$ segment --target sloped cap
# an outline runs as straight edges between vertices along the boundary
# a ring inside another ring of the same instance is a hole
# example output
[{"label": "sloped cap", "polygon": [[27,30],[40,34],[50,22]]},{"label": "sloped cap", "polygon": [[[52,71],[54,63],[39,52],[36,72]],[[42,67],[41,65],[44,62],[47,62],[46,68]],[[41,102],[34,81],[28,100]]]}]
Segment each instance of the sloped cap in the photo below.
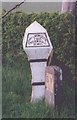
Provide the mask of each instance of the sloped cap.
[{"label": "sloped cap", "polygon": [[26,28],[26,32],[31,33],[44,32],[46,32],[46,29],[40,25],[37,21],[34,21],[33,23]]},{"label": "sloped cap", "polygon": [[32,24],[27,27],[24,35],[23,43],[23,47],[24,49],[28,47],[48,47],[53,48],[49,37],[46,29],[42,26],[36,21],[35,20]]}]

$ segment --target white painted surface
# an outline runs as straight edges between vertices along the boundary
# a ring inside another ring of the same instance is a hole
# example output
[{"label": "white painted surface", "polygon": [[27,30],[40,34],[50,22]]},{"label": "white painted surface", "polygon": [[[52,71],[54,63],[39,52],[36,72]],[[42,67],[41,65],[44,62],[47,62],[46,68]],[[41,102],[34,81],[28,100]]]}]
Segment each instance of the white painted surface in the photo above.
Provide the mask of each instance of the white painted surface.
[{"label": "white painted surface", "polygon": [[[23,48],[26,53],[28,57],[28,60],[39,59],[48,59],[48,57],[53,48],[51,43],[50,40],[50,39],[47,32],[45,28],[42,27],[39,23],[35,21],[36,22],[33,22],[28,28],[27,27],[24,35],[23,44]],[[31,83],[38,82],[45,82],[45,74],[46,62],[30,62],[30,64],[32,75],[32,79]],[[31,101],[34,102],[40,100],[42,100],[45,96],[45,85],[39,85],[37,86],[32,86],[32,92]]]},{"label": "white painted surface", "polygon": [[38,102],[39,100],[43,100],[45,97],[45,85],[41,86],[32,86],[32,91],[31,102]]},{"label": "white painted surface", "polygon": [[63,80],[63,78],[62,75],[63,77],[62,73],[62,69],[61,68],[57,66],[53,66],[55,70],[56,69],[58,71],[60,71],[60,80]]},{"label": "white painted surface", "polygon": [[34,82],[45,82],[45,72],[46,62],[39,62],[41,63],[36,62],[34,63],[30,63],[30,65],[32,73],[32,82],[31,80],[32,84]]},{"label": "white painted surface", "polygon": [[62,69],[60,67],[60,80],[62,80]]}]

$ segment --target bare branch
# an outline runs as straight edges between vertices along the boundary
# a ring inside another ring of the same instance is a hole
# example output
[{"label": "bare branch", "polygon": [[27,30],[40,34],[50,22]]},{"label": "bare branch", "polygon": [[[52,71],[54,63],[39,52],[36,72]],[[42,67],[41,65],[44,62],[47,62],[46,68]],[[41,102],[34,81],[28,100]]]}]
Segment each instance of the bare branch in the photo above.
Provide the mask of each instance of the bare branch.
[{"label": "bare branch", "polygon": [[25,0],[24,1],[18,4],[7,12],[1,17],[3,18],[7,15],[12,11],[23,4],[25,1]]}]

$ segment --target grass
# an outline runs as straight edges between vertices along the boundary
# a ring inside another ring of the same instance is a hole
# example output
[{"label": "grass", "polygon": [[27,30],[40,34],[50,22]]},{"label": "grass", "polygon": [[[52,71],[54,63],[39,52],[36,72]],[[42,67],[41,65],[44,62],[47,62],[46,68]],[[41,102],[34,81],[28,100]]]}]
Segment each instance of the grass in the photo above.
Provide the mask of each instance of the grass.
[{"label": "grass", "polygon": [[75,93],[74,88],[70,88],[67,84],[68,83],[63,82],[63,97],[64,101],[63,103],[60,111],[58,111],[53,108],[48,106],[45,102],[46,101],[40,101],[37,103],[33,104],[30,102],[31,96],[31,73],[30,68],[28,63],[22,65],[15,66],[11,66],[11,68],[9,65],[5,66],[3,66],[2,75],[2,103],[2,117],[5,118],[73,118],[75,116],[74,95],[75,97],[74,91]]}]

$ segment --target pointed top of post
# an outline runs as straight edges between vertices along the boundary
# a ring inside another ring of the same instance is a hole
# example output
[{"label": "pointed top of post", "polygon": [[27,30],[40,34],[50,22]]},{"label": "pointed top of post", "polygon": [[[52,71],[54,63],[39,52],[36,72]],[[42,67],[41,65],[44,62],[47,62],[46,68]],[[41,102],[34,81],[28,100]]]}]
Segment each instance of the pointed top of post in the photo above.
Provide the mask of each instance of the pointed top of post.
[{"label": "pointed top of post", "polygon": [[24,35],[23,42],[23,47],[25,51],[25,48],[30,48],[28,47],[32,48],[30,47],[34,48],[32,47],[36,48],[39,47],[37,48],[41,47],[39,48],[44,47],[51,47],[49,48],[53,49],[53,46],[52,45],[49,37],[46,29],[36,21],[35,21],[27,27]]},{"label": "pointed top of post", "polygon": [[33,22],[33,23],[26,28],[26,32],[31,33],[46,32],[46,29],[42,26],[36,21]]}]

